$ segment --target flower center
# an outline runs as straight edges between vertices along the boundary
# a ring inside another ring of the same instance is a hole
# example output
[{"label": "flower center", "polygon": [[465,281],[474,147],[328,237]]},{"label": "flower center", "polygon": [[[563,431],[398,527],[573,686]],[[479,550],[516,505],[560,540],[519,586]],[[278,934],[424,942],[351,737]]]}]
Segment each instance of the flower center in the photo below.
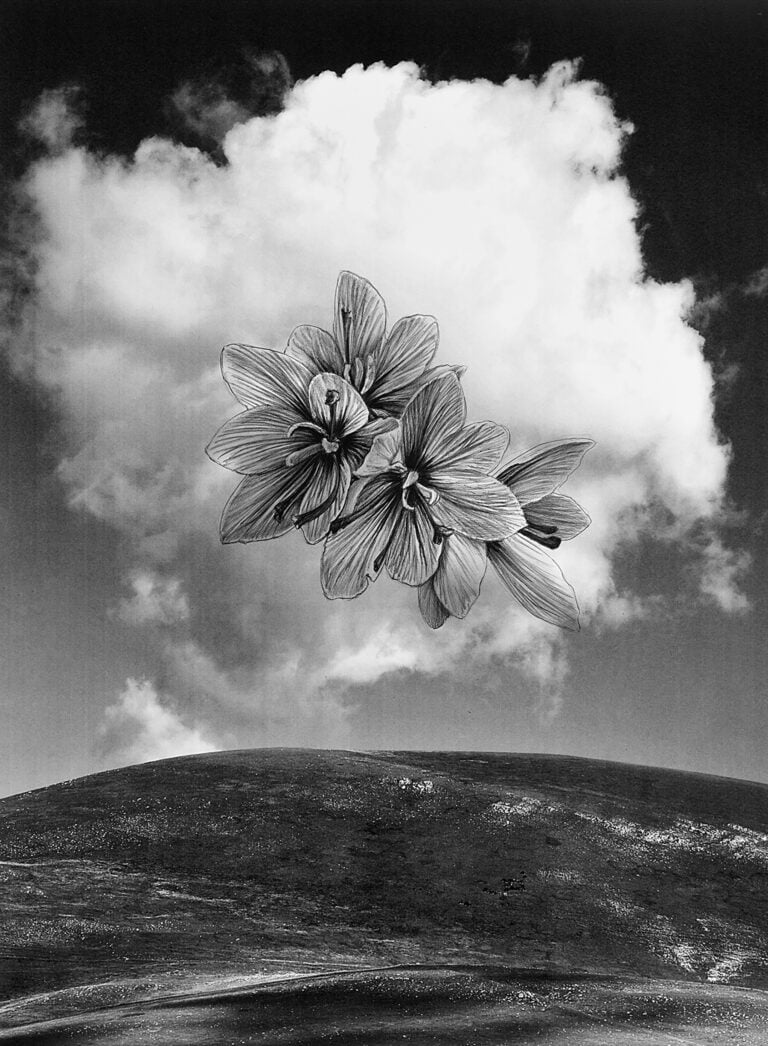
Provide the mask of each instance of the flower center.
[{"label": "flower center", "polygon": [[322,450],[327,454],[331,454],[336,453],[339,449],[340,445],[338,440],[329,440],[323,437],[321,441]]},{"label": "flower center", "polygon": [[[428,505],[434,504],[439,498],[438,492],[419,482],[419,472],[397,462],[390,470],[390,475],[399,479],[401,483],[401,505],[408,511],[416,511],[419,496]],[[377,499],[364,499],[351,513],[339,517],[330,524],[330,533],[335,534],[373,507]],[[442,544],[444,540],[454,533],[453,529],[436,523],[430,518],[433,531],[432,539],[435,544]],[[374,559],[373,568],[377,572],[381,569],[394,533],[394,528],[384,547]]]},{"label": "flower center", "polygon": [[438,500],[438,492],[420,482],[419,474],[416,470],[408,469],[403,480],[401,500],[404,508],[410,511],[414,511],[416,507],[415,500],[415,494],[418,493],[429,506]]}]

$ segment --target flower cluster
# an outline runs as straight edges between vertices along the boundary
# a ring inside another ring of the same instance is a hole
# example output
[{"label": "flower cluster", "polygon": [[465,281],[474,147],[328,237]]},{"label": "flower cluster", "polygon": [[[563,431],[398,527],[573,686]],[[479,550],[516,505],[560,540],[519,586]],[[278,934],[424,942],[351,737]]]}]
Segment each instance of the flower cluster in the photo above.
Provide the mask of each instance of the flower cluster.
[{"label": "flower cluster", "polygon": [[359,597],[384,568],[394,580],[416,588],[422,617],[431,628],[439,628],[449,616],[463,618],[477,599],[488,561],[522,606],[537,617],[566,628],[578,628],[577,597],[548,552],[582,531],[591,521],[581,508],[558,490],[593,443],[581,438],[546,444],[504,463],[510,433],[493,422],[467,423],[460,367],[431,366],[439,342],[436,319],[419,314],[400,319],[387,334],[385,303],[369,281],[343,271],[336,287],[333,332],[302,324],[291,333],[285,352],[231,343],[222,352],[222,375],[244,410],[224,424],[206,449],[212,460],[244,476],[226,505],[220,521],[223,543],[272,540],[298,527],[309,544],[324,541],[320,579],[327,598]]}]

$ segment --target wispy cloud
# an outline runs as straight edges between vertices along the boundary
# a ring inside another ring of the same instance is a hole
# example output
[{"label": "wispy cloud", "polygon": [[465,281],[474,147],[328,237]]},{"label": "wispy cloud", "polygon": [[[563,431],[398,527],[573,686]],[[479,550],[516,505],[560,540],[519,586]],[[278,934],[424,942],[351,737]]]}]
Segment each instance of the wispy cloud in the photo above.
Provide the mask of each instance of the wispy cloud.
[{"label": "wispy cloud", "polygon": [[[335,275],[345,267],[370,278],[387,299],[391,320],[419,311],[439,317],[442,361],[469,365],[464,381],[472,418],[492,417],[510,426],[513,452],[562,436],[590,436],[599,442],[568,487],[595,521],[559,558],[580,596],[584,618],[617,625],[664,595],[619,591],[614,574],[615,553],[649,528],[648,505],[664,506],[652,521],[655,535],[687,549],[686,533],[710,521],[711,557],[692,557],[690,598],[716,598],[724,609],[740,609],[739,568],[713,573],[728,456],[712,421],[713,380],[698,333],[685,321],[695,300],[690,284],[660,284],[644,277],[635,201],[618,168],[626,134],[604,92],[563,62],[540,81],[427,84],[411,64],[322,74],[293,87],[278,115],[233,120],[220,145],[227,165],[216,165],[204,153],[157,137],[144,142],[128,162],[71,147],[32,166],[25,185],[43,234],[35,242],[34,325],[17,339],[16,364],[58,395],[67,435],[59,469],[74,508],[94,513],[125,535],[125,571],[135,593],[121,608],[125,618],[158,624],[158,669],[175,696],[212,721],[217,700],[243,731],[250,715],[254,736],[302,741],[345,738],[356,688],[378,686],[393,676],[463,672],[469,684],[489,673],[531,680],[549,694],[541,707],[555,713],[567,671],[567,647],[559,633],[527,619],[490,577],[467,622],[450,622],[436,635],[421,625],[412,591],[381,580],[355,604],[324,601],[318,582],[318,555],[297,536],[248,547],[219,547],[216,524],[233,477],[204,458],[203,447],[222,421],[237,410],[218,373],[218,348],[231,340],[281,348],[297,322],[329,326]],[[186,108],[218,119],[219,103],[200,96]]]},{"label": "wispy cloud", "polygon": [[744,295],[751,297],[764,297],[768,292],[768,264],[752,274],[742,288]]},{"label": "wispy cloud", "polygon": [[741,550],[726,547],[718,534],[707,539],[702,549],[699,567],[701,574],[700,586],[703,593],[723,611],[731,613],[742,613],[749,609],[749,601],[743,589],[751,566],[749,557]]},{"label": "wispy cloud", "polygon": [[156,624],[168,625],[188,620],[190,611],[187,597],[182,588],[182,581],[178,578],[165,578],[146,570],[140,570],[129,579],[133,594],[119,603],[118,613],[121,619],[131,625]]}]

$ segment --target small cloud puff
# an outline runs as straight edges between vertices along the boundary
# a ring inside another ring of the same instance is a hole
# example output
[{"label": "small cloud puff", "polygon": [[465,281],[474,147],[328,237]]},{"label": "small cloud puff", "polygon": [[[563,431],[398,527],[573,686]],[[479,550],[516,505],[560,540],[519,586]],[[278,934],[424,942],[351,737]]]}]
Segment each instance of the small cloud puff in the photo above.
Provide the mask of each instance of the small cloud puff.
[{"label": "small cloud puff", "polygon": [[44,91],[33,105],[21,119],[19,129],[27,138],[45,147],[49,154],[58,155],[72,146],[85,126],[83,96],[82,89],[75,85],[66,85],[61,87]]},{"label": "small cloud puff", "polygon": [[127,679],[125,689],[114,704],[106,708],[100,731],[100,748],[104,765],[110,768],[178,756],[215,751],[220,747],[211,739],[209,730],[196,724],[187,725],[176,711],[167,705],[150,682]]}]

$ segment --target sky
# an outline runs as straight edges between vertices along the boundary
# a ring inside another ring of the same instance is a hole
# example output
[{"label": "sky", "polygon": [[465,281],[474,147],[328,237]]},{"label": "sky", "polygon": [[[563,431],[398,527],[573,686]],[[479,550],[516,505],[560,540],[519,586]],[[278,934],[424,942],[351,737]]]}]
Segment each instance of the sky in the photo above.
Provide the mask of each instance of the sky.
[{"label": "sky", "polygon": [[[0,795],[134,762],[204,751],[272,745],[553,752],[768,781],[766,675],[766,338],[768,327],[768,13],[763,2],[520,2],[356,0],[190,2],[6,0],[0,13],[3,234],[2,440],[0,680]],[[565,488],[593,518],[589,529],[554,553],[580,599],[581,631],[565,633],[526,614],[490,572],[471,614],[433,632],[421,622],[414,590],[383,577],[355,602],[325,600],[318,581],[320,552],[297,533],[269,542],[222,546],[217,524],[237,478],[203,453],[214,432],[239,409],[218,369],[221,346],[234,341],[281,350],[297,323],[331,328],[336,278],[343,269],[370,279],[386,301],[389,324],[414,313],[434,315],[441,331],[436,362],[467,366],[462,380],[470,420],[494,419],[510,429],[510,454],[562,437],[590,437],[596,444]]]}]

